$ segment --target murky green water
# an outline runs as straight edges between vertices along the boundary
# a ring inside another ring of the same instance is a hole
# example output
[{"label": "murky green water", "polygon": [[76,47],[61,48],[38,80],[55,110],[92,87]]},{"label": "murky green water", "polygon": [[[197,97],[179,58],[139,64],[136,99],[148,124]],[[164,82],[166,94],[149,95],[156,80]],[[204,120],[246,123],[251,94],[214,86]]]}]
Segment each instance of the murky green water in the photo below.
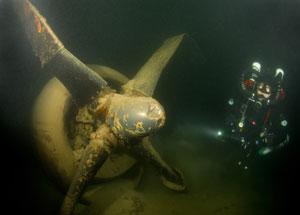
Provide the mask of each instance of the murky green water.
[{"label": "murky green water", "polygon": [[217,145],[211,146],[207,146],[207,144],[214,144],[191,138],[187,140],[174,134],[173,136],[160,139],[160,142],[155,144],[159,149],[164,157],[170,164],[179,168],[183,171],[189,191],[186,193],[178,193],[170,191],[163,187],[159,180],[159,176],[152,167],[146,166],[140,185],[135,189],[130,186],[130,181],[123,179],[119,179],[107,184],[94,195],[96,202],[89,208],[82,208],[78,214],[86,214],[125,215],[129,214],[144,215],[158,214],[175,215],[186,214],[190,215],[205,214],[228,215],[249,214],[269,214],[269,203],[270,197],[266,190],[259,189],[260,182],[256,175],[250,175],[237,168],[232,167],[233,164],[227,161],[228,155],[224,152],[217,152]]},{"label": "murky green water", "polygon": [[[138,186],[134,175],[126,175],[109,182],[91,186],[98,189],[90,196],[94,201],[89,207],[78,203],[75,215],[199,215],[253,215],[290,214],[287,209],[298,208],[292,195],[299,188],[297,175],[298,167],[297,161],[299,146],[295,146],[297,138],[292,141],[291,147],[269,159],[258,161],[247,172],[238,168],[235,161],[237,155],[233,146],[220,143],[209,137],[204,137],[197,127],[198,122],[204,124],[201,119],[206,118],[207,126],[219,126],[225,116],[224,101],[234,94],[242,71],[248,63],[258,59],[270,66],[285,66],[287,73],[286,85],[288,106],[287,113],[292,120],[291,127],[299,121],[299,105],[297,101],[299,89],[299,14],[300,5],[298,1],[269,0],[259,1],[196,1],[170,0],[160,1],[121,0],[61,1],[33,0],[68,49],[85,63],[99,63],[118,69],[131,78],[149,56],[165,38],[181,33],[188,33],[188,38],[168,66],[161,78],[155,96],[165,107],[167,114],[167,129],[153,137],[154,146],[169,164],[183,171],[188,190],[186,193],[177,193],[169,190],[160,183],[159,174],[148,164],[143,165],[144,172]],[[60,208],[64,195],[58,190],[34,152],[34,143],[31,130],[31,115],[35,99],[50,76],[37,69],[37,59],[29,53],[30,45],[23,37],[12,11],[0,0],[1,7],[0,20],[0,52],[0,119],[2,135],[6,148],[1,151],[3,155],[9,155],[8,159],[4,158],[2,165],[7,191],[3,195],[12,206],[8,208],[36,214],[55,215]]]}]

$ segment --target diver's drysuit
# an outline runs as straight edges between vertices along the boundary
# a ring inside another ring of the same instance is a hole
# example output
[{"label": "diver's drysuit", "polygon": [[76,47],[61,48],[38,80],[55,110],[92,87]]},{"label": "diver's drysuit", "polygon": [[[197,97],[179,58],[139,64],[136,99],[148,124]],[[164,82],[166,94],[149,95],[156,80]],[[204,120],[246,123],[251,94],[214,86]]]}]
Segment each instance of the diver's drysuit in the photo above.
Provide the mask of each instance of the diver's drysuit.
[{"label": "diver's drysuit", "polygon": [[237,163],[245,169],[248,169],[248,162],[251,157],[266,155],[273,151],[286,145],[289,141],[287,120],[280,110],[280,104],[284,99],[285,93],[282,87],[282,82],[284,74],[283,69],[277,69],[273,74],[266,70],[261,71],[261,66],[259,63],[255,62],[250,70],[247,70],[242,74],[241,83],[242,98],[240,100],[231,98],[228,102],[229,110],[229,116],[226,122],[226,128],[224,138],[230,141],[238,142],[241,148],[241,157]]}]

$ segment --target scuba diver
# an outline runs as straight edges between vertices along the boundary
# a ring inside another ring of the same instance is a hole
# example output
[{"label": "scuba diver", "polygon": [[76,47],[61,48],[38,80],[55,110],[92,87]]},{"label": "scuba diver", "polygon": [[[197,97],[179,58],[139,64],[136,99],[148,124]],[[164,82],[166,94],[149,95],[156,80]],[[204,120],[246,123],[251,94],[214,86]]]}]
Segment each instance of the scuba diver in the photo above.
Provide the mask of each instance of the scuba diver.
[{"label": "scuba diver", "polygon": [[242,75],[240,86],[242,93],[242,97],[239,101],[232,98],[228,99],[229,116],[226,122],[226,126],[224,134],[220,131],[217,134],[222,141],[238,142],[241,152],[241,156],[237,164],[244,169],[248,169],[250,160],[258,156],[264,156],[286,145],[289,141],[288,126],[288,122],[284,115],[280,112],[280,105],[285,97],[285,92],[282,86],[284,75],[284,71],[279,68],[274,71],[262,69],[261,64],[257,62],[253,62],[251,68],[245,71]]}]

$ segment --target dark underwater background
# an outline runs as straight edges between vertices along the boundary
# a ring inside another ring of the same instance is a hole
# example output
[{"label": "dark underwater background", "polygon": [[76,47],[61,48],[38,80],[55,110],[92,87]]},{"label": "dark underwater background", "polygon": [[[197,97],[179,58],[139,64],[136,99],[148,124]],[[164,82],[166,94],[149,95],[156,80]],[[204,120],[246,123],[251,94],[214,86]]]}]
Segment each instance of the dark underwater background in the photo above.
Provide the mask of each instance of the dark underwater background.
[{"label": "dark underwater background", "polygon": [[[165,128],[157,134],[157,148],[170,163],[174,163],[186,172],[186,178],[191,193],[206,193],[207,195],[184,200],[185,207],[190,209],[184,214],[289,214],[294,210],[298,211],[299,197],[299,136],[297,128],[299,120],[299,108],[300,8],[300,0],[200,0],[75,0],[31,0],[46,18],[50,25],[64,44],[73,54],[86,63],[97,63],[110,66],[121,71],[129,77],[133,77],[135,73],[153,52],[168,37],[186,32],[187,37],[165,70],[160,80],[155,96],[165,107],[167,114],[167,123]],[[9,0],[0,0],[0,76],[1,176],[1,194],[4,199],[1,210],[8,209],[9,213],[52,214],[59,208],[62,198],[46,175],[34,153],[33,147],[34,143],[30,127],[31,113],[35,98],[51,76],[40,72],[37,59],[32,55],[31,49],[13,12]],[[258,160],[250,171],[244,172],[225,162],[231,154],[232,147],[220,146],[209,138],[208,133],[221,126],[226,114],[225,107],[227,99],[236,94],[241,72],[254,61],[259,61],[264,66],[271,68],[282,67],[286,72],[284,87],[287,94],[284,107],[289,123],[291,140],[288,146],[265,159]],[[219,207],[221,200],[226,201],[226,195],[218,195],[218,188],[223,189],[236,194],[235,199],[243,198],[249,201],[240,212],[231,212],[233,206]],[[144,190],[148,189],[153,180],[159,180],[149,172],[144,175]],[[201,211],[201,206],[209,198],[209,209]],[[174,209],[169,214],[182,214]],[[211,161],[212,165],[200,163]],[[179,140],[174,145],[171,140]],[[171,193],[175,196],[180,194]]]}]

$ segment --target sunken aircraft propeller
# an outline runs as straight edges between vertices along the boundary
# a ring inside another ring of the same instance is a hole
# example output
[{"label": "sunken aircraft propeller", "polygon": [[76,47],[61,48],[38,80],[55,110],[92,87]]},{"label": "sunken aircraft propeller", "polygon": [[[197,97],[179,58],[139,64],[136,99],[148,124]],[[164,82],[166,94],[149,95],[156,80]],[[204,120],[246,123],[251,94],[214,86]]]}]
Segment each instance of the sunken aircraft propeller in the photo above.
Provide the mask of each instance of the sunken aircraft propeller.
[{"label": "sunken aircraft propeller", "polygon": [[[153,147],[148,137],[151,133],[155,132],[165,124],[165,113],[161,104],[152,97],[161,73],[183,39],[184,35],[175,36],[166,40],[163,44],[150,58],[131,80],[117,71],[108,67],[97,65],[87,66],[68,51],[49,26],[45,19],[29,1],[14,0],[15,11],[19,17],[27,37],[34,53],[40,61],[42,70],[51,73],[55,77],[48,82],[38,97],[33,110],[33,126],[39,155],[47,170],[67,191],[61,210],[62,215],[72,214],[77,201],[83,196],[87,183],[96,178],[103,179],[109,179],[121,175],[133,166],[137,160],[145,159],[155,166],[161,174],[162,183],[171,190],[182,191],[186,190],[181,172],[171,167],[164,161]],[[109,81],[113,80],[123,86],[119,93],[109,87],[104,78]]]}]

